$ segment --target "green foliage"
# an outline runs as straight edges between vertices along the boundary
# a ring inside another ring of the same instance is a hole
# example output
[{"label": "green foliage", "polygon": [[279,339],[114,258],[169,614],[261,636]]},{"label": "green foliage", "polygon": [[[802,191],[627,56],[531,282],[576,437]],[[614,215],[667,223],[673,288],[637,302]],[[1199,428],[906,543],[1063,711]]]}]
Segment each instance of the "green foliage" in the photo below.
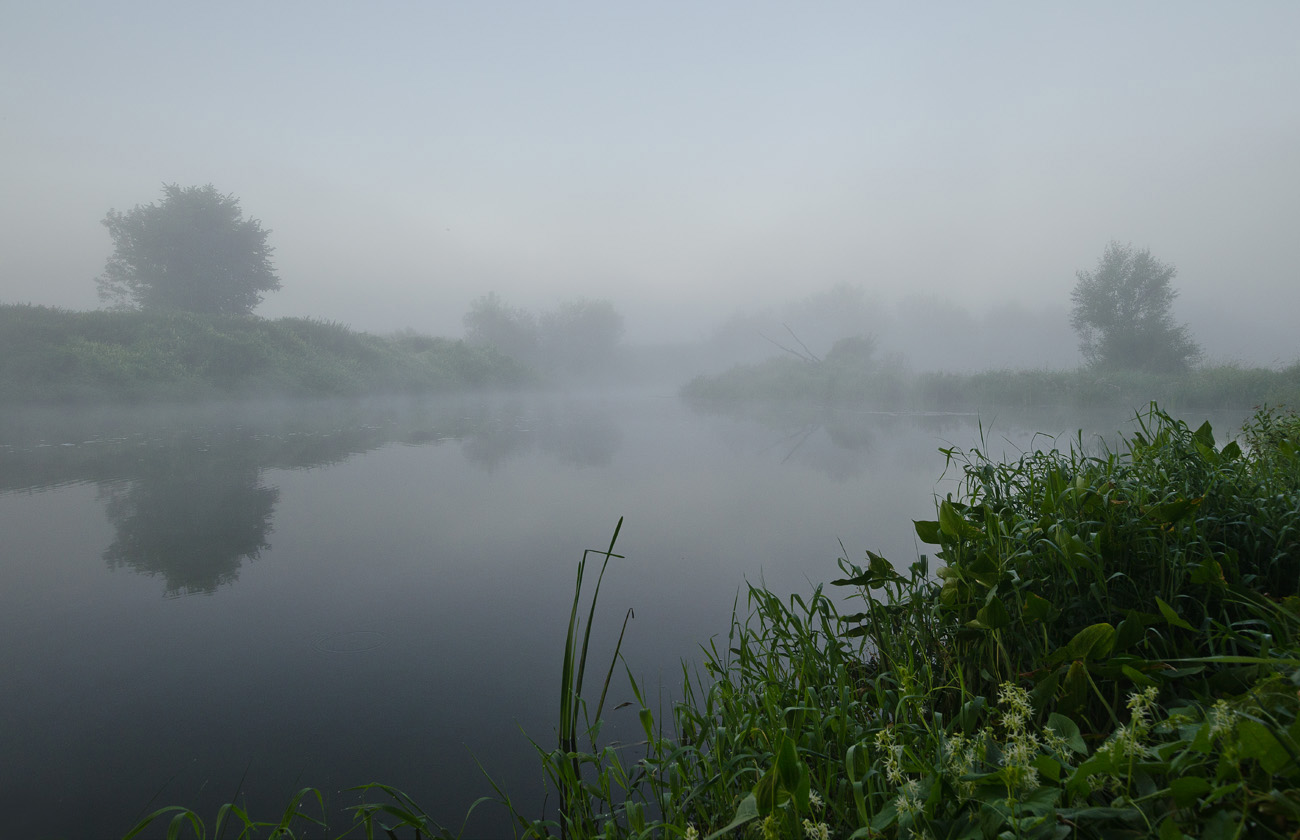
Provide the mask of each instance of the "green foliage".
[{"label": "green foliage", "polygon": [[443,391],[469,387],[518,385],[530,378],[525,368],[491,349],[439,338],[383,337],[355,332],[340,324],[291,317],[272,321],[252,317],[203,315],[176,311],[140,312],[74,312],[24,305],[0,305],[0,386],[8,402],[126,401],[266,396],[326,396],[374,393]]},{"label": "green foliage", "polygon": [[[924,555],[904,571],[869,551],[862,566],[840,559],[847,602],[817,586],[807,598],[749,586],[744,615],[737,606],[725,642],[709,641],[696,671],[684,665],[682,691],[667,727],[629,672],[629,689],[643,739],[631,746],[602,741],[603,716],[622,633],[592,716],[583,678],[599,586],[619,533],[595,556],[603,560],[584,623],[580,620],[587,552],[580,563],[563,658],[558,747],[537,749],[558,807],[556,815],[529,819],[498,789],[524,838],[897,838],[919,836],[963,840],[1146,837],[1295,837],[1300,821],[1300,417],[1261,409],[1237,442],[1218,444],[1208,423],[1194,430],[1152,406],[1121,450],[1088,455],[1080,445],[996,463],[977,451],[944,450],[964,478],[961,493],[937,501],[936,518],[915,523],[918,538],[945,564],[934,572]],[[448,836],[398,791],[372,785],[395,801],[354,808],[369,837],[379,815],[395,818],[388,836]],[[190,812],[173,808],[177,826],[203,826]],[[860,612],[841,611],[859,598]]]},{"label": "green foliage", "polygon": [[114,251],[97,282],[100,298],[124,309],[179,310],[216,315],[248,315],[261,301],[265,292],[281,288],[270,258],[274,249],[267,244],[268,231],[255,219],[244,219],[236,197],[219,193],[212,185],[181,188],[178,184],[165,184],[161,203],[137,206],[124,213],[111,209],[103,221],[114,241]]},{"label": "green foliage", "polygon": [[[1001,465],[973,452],[946,452],[966,477],[962,494],[939,501],[936,519],[916,523],[917,536],[946,564],[933,576],[924,556],[904,574],[870,552],[864,568],[841,559],[844,577],[833,582],[861,596],[865,610],[848,615],[818,586],[807,599],[749,587],[749,614],[735,618],[725,643],[704,648],[703,674],[684,672],[683,699],[673,709],[674,736],[657,730],[639,689],[633,689],[645,727],[644,756],[593,748],[576,756],[586,775],[552,776],[566,802],[590,798],[583,820],[521,823],[527,836],[608,837],[906,837],[987,838],[1291,836],[1300,826],[1300,592],[1300,467],[1295,416],[1262,411],[1237,442],[1218,446],[1208,425],[1192,430],[1152,407],[1123,451],[1098,455],[1052,450]],[[609,780],[618,780],[621,797],[608,797]]]},{"label": "green foliage", "polygon": [[1300,404],[1300,362],[1280,370],[1229,365],[1199,368],[1179,374],[1163,374],[1140,371],[1102,371],[1089,368],[1066,371],[1042,370],[998,370],[967,374],[931,372],[908,376],[892,360],[864,361],[832,351],[821,364],[781,355],[762,363],[736,367],[715,376],[698,376],[681,389],[682,396],[699,403],[795,402],[847,406],[867,406],[895,410],[970,410],[982,407],[1024,407],[1057,406],[1086,408],[1100,404],[1138,406],[1154,400],[1176,409],[1248,408],[1260,404]]},{"label": "green foliage", "polygon": [[1080,338],[1080,349],[1088,363],[1103,370],[1135,369],[1161,373],[1185,371],[1200,357],[1200,349],[1190,336],[1186,327],[1174,324],[1170,310],[1177,293],[1170,284],[1176,272],[1175,268],[1156,259],[1146,249],[1136,253],[1133,248],[1111,241],[1093,272],[1079,271],[1073,294],[1072,324]]}]

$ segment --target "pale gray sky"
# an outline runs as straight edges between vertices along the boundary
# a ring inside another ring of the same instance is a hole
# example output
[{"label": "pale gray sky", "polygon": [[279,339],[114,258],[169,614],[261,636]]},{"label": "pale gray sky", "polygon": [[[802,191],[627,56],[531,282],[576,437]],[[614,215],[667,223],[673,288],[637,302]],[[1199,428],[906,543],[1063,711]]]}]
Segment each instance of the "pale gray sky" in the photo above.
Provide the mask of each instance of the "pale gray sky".
[{"label": "pale gray sky", "polygon": [[[1200,334],[1216,311],[1262,335],[1293,336],[1300,298],[1300,3],[1122,3],[616,2],[228,2],[208,4],[0,2],[0,256],[0,301],[97,308],[94,281],[111,249],[103,215],[159,199],[161,182],[214,183],[270,228],[283,288],[259,308],[261,315],[310,315],[377,331],[408,327],[456,336],[468,301],[492,289],[519,306],[544,307],[568,296],[607,296],[624,312],[633,339],[672,324],[672,337],[690,337],[738,306],[760,306],[847,281],[894,298],[926,294],[978,311],[1015,299],[1031,307],[1065,307],[1076,269],[1090,269],[1112,237],[1145,248],[1179,268],[1180,312]],[[1295,343],[1272,354],[1287,359],[1300,355]]]}]

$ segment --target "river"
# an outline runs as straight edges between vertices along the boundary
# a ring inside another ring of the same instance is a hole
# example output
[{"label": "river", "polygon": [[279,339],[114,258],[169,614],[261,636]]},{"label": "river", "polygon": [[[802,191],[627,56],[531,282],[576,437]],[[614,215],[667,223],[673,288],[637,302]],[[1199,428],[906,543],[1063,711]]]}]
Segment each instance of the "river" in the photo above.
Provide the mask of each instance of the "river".
[{"label": "river", "polygon": [[[724,633],[747,581],[792,594],[834,577],[842,547],[856,561],[869,549],[905,566],[917,556],[911,520],[933,516],[934,495],[958,490],[939,448],[954,445],[1011,453],[1051,442],[1030,432],[1069,433],[1079,424],[1047,411],[1037,416],[770,411],[754,417],[700,413],[670,395],[623,393],[119,409],[77,416],[54,410],[4,412],[0,419],[0,632],[4,690],[0,692],[0,837],[119,837],[143,814],[167,804],[186,804],[211,824],[220,803],[234,799],[268,820],[303,786],[323,791],[337,831],[355,785],[381,781],[405,790],[442,824],[456,831],[472,802],[493,792],[486,772],[531,813],[541,814],[544,791],[531,739],[554,745],[561,656],[578,561],[584,549],[605,548],[620,516],[625,522],[601,595],[593,637],[594,669],[603,674],[627,608],[634,610],[622,649],[628,666],[666,711],[699,644]],[[465,836],[507,834],[505,810],[489,803],[475,810]],[[1087,421],[1095,432],[1131,428],[1132,411],[1118,409]],[[612,731],[636,731],[632,707],[609,713]],[[632,697],[625,679],[615,678],[608,707]]]}]

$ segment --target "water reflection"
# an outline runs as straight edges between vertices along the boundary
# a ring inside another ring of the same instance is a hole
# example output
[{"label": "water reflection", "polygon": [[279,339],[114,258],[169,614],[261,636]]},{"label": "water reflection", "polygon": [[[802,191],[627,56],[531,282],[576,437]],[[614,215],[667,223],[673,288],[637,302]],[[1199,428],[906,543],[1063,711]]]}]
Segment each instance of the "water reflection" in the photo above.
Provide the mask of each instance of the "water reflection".
[{"label": "water reflection", "polygon": [[390,402],[204,406],[160,410],[126,409],[79,417],[51,410],[10,412],[0,416],[0,492],[37,491],[76,483],[94,483],[116,535],[102,554],[109,567],[162,578],[167,596],[210,594],[237,580],[241,567],[267,550],[280,489],[264,480],[267,469],[302,470],[333,464],[388,445],[433,446],[457,443],[468,462],[487,472],[537,451],[570,468],[609,465],[621,445],[621,434],[611,413],[598,405],[562,401],[481,398],[454,402],[398,401]]},{"label": "water reflection", "polygon": [[129,481],[102,484],[99,493],[117,535],[102,555],[111,569],[123,568],[164,579],[166,595],[212,594],[222,585],[233,583],[244,561],[257,560],[262,550],[270,547],[267,539],[280,490],[263,485],[255,450],[247,446],[248,441],[237,438],[215,441],[206,445],[146,450],[136,462],[136,476]]}]

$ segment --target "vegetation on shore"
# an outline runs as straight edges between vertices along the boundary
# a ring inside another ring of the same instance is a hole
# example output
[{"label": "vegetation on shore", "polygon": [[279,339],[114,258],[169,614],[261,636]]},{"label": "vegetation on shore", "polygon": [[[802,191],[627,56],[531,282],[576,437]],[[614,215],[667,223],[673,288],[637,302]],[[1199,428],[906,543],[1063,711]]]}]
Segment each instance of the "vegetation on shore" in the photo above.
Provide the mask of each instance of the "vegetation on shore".
[{"label": "vegetation on shore", "polygon": [[1127,370],[1106,371],[1089,368],[1070,370],[1001,370],[964,374],[940,372],[909,373],[899,365],[872,359],[870,353],[854,352],[858,339],[841,341],[821,360],[780,356],[755,364],[738,366],[713,376],[698,376],[681,388],[682,396],[698,404],[793,402],[839,406],[861,406],[892,410],[972,410],[982,407],[1018,407],[1051,406],[1082,408],[1101,403],[1143,405],[1152,399],[1172,410],[1246,408],[1261,404],[1300,404],[1300,361],[1278,370],[1230,365],[1205,366],[1178,373],[1162,373]]},{"label": "vegetation on shore", "polygon": [[[903,572],[870,551],[861,566],[841,557],[840,598],[822,588],[787,598],[753,585],[727,636],[704,647],[700,668],[684,666],[682,693],[665,720],[628,673],[636,743],[619,743],[604,731],[617,652],[596,691],[586,689],[587,645],[600,583],[618,537],[594,557],[602,564],[591,596],[583,595],[588,553],[581,562],[565,650],[558,741],[536,747],[554,794],[544,814],[525,814],[498,790],[522,837],[604,838],[933,838],[1292,837],[1300,823],[1300,417],[1260,409],[1237,440],[1218,446],[1208,423],[1194,430],[1151,406],[1134,434],[1114,450],[1090,451],[1081,441],[997,463],[977,449],[943,451],[963,479],[960,492],[938,501],[936,520],[916,522],[917,536],[935,551]],[[381,801],[356,807],[357,822],[341,836],[452,836],[397,790],[370,785]],[[300,807],[317,795],[304,791],[277,822],[256,823],[230,805],[218,821],[243,820],[244,836],[307,837],[319,822]],[[185,824],[204,837],[199,817],[183,809],[164,809],[148,819],[170,818],[178,835]]]},{"label": "vegetation on shore", "polygon": [[70,311],[30,305],[0,305],[0,390],[9,404],[108,401],[124,402],[260,396],[313,397],[405,392],[431,392],[473,387],[505,387],[526,383],[532,375],[524,366],[489,347],[472,347],[460,341],[410,334],[383,337],[354,331],[339,324],[300,318],[263,319],[253,316],[204,314],[176,311]]}]

